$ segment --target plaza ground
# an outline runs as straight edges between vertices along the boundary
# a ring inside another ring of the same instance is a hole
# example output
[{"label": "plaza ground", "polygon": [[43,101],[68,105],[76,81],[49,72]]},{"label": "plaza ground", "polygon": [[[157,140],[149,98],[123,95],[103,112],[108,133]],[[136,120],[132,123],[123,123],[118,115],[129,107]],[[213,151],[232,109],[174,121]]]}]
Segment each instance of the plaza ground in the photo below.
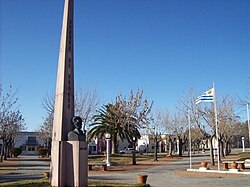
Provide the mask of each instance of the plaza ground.
[{"label": "plaza ground", "polygon": [[[188,185],[193,187],[204,186],[213,186],[224,187],[222,186],[232,187],[239,186],[244,187],[250,186],[250,175],[204,173],[190,172],[185,171],[189,168],[189,157],[185,156],[181,158],[176,157],[172,158],[164,156],[160,158],[158,162],[154,162],[152,159],[139,161],[137,166],[133,166],[128,163],[125,163],[121,165],[116,165],[108,168],[108,171],[103,171],[99,168],[94,168],[94,170],[89,172],[89,179],[97,180],[114,181],[136,183],[138,174],[145,174],[149,176],[147,182],[153,187],[170,186],[183,187]],[[0,183],[17,180],[38,179],[43,178],[43,172],[49,171],[49,159],[39,158],[36,156],[22,156],[19,158],[12,158],[0,164]],[[198,168],[201,161],[210,159],[208,153],[192,155],[192,168]],[[235,158],[235,154],[230,158]],[[250,172],[250,169],[245,170]]]}]

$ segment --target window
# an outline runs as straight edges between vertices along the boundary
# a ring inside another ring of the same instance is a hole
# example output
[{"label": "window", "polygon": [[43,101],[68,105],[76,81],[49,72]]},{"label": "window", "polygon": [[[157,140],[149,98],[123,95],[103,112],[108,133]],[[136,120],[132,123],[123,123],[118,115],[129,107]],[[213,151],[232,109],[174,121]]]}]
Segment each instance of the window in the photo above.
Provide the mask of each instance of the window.
[{"label": "window", "polygon": [[36,137],[28,137],[28,143],[36,143]]},{"label": "window", "polygon": [[28,151],[30,151],[34,152],[35,151],[35,147],[28,147]]},{"label": "window", "polygon": [[89,149],[92,153],[92,151],[95,152],[96,150],[96,146],[89,146]]}]

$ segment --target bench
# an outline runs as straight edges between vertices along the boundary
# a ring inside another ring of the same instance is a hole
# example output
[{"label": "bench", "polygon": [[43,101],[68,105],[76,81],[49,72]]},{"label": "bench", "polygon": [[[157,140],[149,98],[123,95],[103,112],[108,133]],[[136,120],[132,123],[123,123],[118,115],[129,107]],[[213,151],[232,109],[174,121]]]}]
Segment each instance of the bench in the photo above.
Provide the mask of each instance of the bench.
[{"label": "bench", "polygon": [[250,159],[246,159],[245,162],[245,168],[250,168]]},{"label": "bench", "polygon": [[89,170],[93,170],[93,166],[101,166],[103,171],[107,171],[107,164],[105,163],[88,163],[88,166]]},{"label": "bench", "polygon": [[228,164],[230,164],[234,162],[238,164],[239,165],[239,169],[242,170],[246,169],[245,168],[245,161],[225,161],[221,162],[224,164],[224,169],[229,169]]}]

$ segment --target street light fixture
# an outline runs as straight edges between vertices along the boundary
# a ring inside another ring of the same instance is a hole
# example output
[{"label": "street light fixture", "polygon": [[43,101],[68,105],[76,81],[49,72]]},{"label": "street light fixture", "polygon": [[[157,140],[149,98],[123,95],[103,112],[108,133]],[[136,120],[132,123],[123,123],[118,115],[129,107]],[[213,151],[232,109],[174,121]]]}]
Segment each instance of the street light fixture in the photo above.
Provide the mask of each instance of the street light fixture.
[{"label": "street light fixture", "polygon": [[242,137],[242,152],[245,152],[245,144],[244,137]]},{"label": "street light fixture", "polygon": [[111,165],[110,160],[110,146],[111,134],[107,133],[106,132],[105,136],[107,144],[106,149],[107,158],[106,161],[107,166],[110,166]]},{"label": "street light fixture", "polygon": [[107,133],[106,132],[105,137],[106,139],[110,139],[111,138],[111,134]]},{"label": "street light fixture", "polygon": [[137,140],[135,136],[132,137],[133,142],[133,146],[132,157],[132,165],[136,165],[136,157],[135,152],[136,144],[136,140]]}]

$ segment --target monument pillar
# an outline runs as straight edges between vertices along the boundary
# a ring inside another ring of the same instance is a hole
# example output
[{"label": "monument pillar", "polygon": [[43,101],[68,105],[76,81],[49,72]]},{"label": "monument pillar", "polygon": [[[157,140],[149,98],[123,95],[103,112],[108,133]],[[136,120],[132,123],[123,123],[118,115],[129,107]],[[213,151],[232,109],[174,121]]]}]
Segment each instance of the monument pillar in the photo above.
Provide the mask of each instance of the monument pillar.
[{"label": "monument pillar", "polygon": [[56,91],[54,112],[54,116],[52,138],[51,163],[50,168],[50,180],[51,186],[56,186],[60,187],[69,186],[87,186],[87,180],[88,176],[87,171],[87,158],[88,154],[87,149],[87,141],[68,141],[68,133],[73,130],[72,119],[74,116],[74,0],[65,0],[62,26],[60,48],[59,52],[58,67],[56,87]]}]

